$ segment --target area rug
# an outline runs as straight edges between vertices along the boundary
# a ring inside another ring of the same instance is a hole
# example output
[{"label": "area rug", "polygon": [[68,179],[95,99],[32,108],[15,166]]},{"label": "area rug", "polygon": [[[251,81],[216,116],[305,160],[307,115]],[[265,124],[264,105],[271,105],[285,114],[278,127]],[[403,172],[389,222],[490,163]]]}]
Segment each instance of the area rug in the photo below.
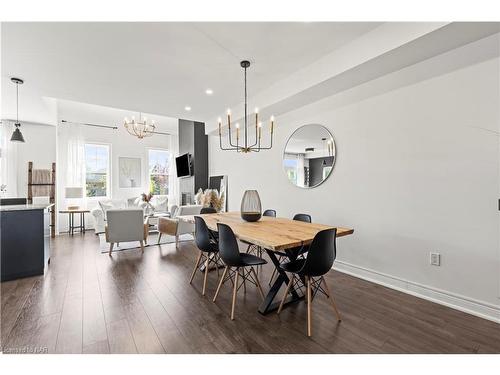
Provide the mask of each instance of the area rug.
[{"label": "area rug", "polygon": [[[140,245],[138,241],[134,241],[132,242],[120,242],[119,245],[115,244],[112,252],[136,249],[140,249]],[[100,253],[108,253],[109,251],[110,243],[106,242],[104,233],[99,234],[99,247]],[[156,246],[158,245],[158,233],[150,233],[147,240],[147,244],[145,244],[145,247]],[[159,245],[175,243],[175,237],[163,234]],[[189,234],[184,234],[179,236],[179,242],[191,241],[195,240],[193,236]]]}]

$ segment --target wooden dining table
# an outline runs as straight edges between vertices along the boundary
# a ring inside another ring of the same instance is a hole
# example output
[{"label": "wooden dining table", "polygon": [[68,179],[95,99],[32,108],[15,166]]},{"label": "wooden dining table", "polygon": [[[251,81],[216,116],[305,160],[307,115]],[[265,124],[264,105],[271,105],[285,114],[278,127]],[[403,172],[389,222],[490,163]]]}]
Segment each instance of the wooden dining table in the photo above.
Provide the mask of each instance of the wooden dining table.
[{"label": "wooden dining table", "polygon": [[[289,279],[286,273],[279,267],[280,263],[278,256],[285,256],[290,260],[294,260],[298,255],[297,248],[310,244],[317,233],[323,229],[337,228],[337,238],[353,234],[355,229],[315,223],[309,223],[278,217],[263,216],[258,222],[246,222],[241,217],[240,212],[224,212],[222,213],[178,216],[176,219],[190,223],[195,223],[195,216],[202,217],[210,230],[217,231],[217,223],[222,223],[230,226],[237,238],[242,241],[259,246],[266,251],[277,271],[278,275],[261,304],[258,311],[262,314],[266,314],[278,308],[279,301],[275,301],[276,296],[282,286],[288,284]],[[285,304],[297,301],[305,297],[300,291],[292,287],[288,298]]]}]

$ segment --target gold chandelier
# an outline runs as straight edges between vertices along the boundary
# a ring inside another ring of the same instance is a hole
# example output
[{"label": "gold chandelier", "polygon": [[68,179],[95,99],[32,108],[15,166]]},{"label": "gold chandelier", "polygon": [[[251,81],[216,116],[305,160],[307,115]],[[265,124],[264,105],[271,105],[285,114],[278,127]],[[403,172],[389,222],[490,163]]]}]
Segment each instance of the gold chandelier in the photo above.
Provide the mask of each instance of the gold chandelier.
[{"label": "gold chandelier", "polygon": [[254,141],[252,144],[249,139],[247,119],[247,69],[250,65],[250,61],[244,60],[239,63],[244,70],[244,126],[243,141],[240,146],[240,127],[239,123],[235,123],[236,133],[236,143],[233,144],[231,124],[231,113],[229,109],[227,111],[228,141],[229,147],[224,147],[222,140],[222,119],[218,118],[219,137],[221,150],[229,150],[246,153],[251,152],[258,152],[261,150],[267,150],[272,148],[273,138],[274,116],[271,116],[270,121],[270,140],[268,146],[261,146],[262,130],[262,124],[259,120],[258,115],[258,108],[255,109],[255,134]]},{"label": "gold chandelier", "polygon": [[139,118],[136,122],[135,117],[136,116],[132,116],[132,119],[129,121],[127,117],[125,117],[124,122],[124,126],[128,132],[130,134],[140,139],[151,136],[155,133],[155,126],[154,119],[149,123],[146,117],[142,118],[142,113],[139,113]]}]

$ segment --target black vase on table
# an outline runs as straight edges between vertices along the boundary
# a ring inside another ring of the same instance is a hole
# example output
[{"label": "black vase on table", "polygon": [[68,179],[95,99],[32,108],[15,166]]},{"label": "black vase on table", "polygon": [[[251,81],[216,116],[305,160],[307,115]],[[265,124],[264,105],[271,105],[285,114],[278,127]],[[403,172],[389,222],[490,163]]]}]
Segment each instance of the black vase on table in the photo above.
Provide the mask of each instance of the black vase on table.
[{"label": "black vase on table", "polygon": [[241,206],[241,216],[243,220],[250,222],[254,222],[259,220],[262,215],[262,211],[260,198],[258,192],[255,190],[247,190],[244,194],[242,199]]}]

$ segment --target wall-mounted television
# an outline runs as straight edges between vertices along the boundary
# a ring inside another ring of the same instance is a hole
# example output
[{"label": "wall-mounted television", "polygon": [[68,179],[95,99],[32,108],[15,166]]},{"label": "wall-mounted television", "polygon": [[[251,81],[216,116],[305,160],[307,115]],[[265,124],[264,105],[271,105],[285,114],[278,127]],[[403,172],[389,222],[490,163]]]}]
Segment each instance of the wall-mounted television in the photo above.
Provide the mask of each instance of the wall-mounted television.
[{"label": "wall-mounted television", "polygon": [[177,177],[185,177],[190,176],[192,175],[191,154],[187,153],[176,157],[176,161]]}]

